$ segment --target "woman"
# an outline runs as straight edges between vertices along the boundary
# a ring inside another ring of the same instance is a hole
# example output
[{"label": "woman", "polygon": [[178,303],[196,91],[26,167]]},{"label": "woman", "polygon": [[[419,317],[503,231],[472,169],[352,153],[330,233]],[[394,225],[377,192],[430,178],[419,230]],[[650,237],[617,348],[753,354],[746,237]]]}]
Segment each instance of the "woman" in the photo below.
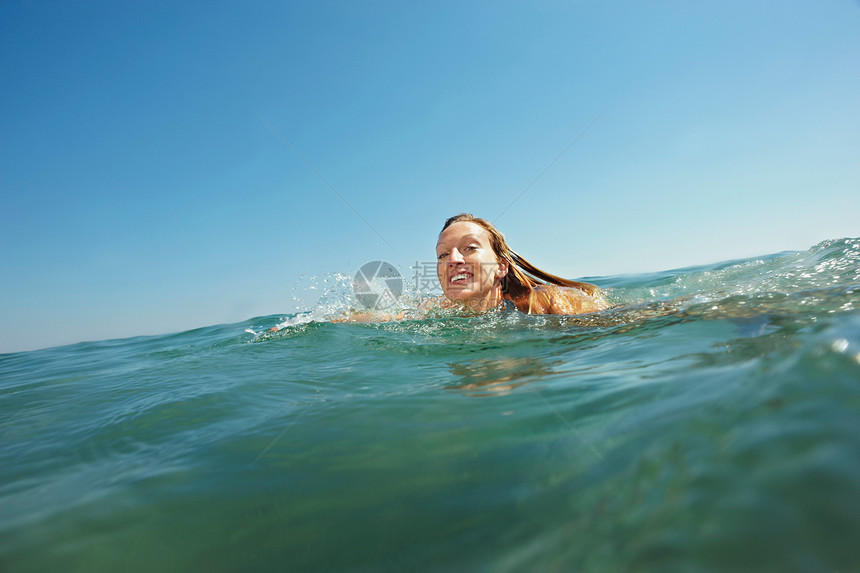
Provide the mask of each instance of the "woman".
[{"label": "woman", "polygon": [[438,302],[443,307],[459,306],[479,312],[505,305],[515,307],[522,312],[530,314],[579,314],[602,310],[609,307],[599,288],[593,284],[567,280],[540,270],[511,250],[503,236],[490,222],[467,213],[463,213],[450,218],[445,222],[436,246],[437,273],[444,295]]},{"label": "woman", "polygon": [[450,218],[445,222],[436,246],[437,274],[444,296],[429,300],[419,306],[418,312],[362,312],[350,311],[346,316],[334,318],[332,322],[380,322],[410,318],[422,318],[434,308],[458,308],[474,312],[482,312],[504,306],[530,314],[558,314],[567,315],[587,313],[605,309],[610,307],[597,285],[564,279],[540,270],[511,250],[502,235],[490,222],[467,213],[463,213]]}]

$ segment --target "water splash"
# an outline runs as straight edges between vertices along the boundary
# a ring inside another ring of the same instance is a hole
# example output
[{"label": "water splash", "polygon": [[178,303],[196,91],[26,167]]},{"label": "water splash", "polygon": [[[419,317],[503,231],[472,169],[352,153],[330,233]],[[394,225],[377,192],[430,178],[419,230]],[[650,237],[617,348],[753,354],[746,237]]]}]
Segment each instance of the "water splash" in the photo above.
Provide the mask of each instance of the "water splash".
[{"label": "water splash", "polygon": [[[849,311],[856,309],[860,290],[860,238],[825,241],[803,252],[784,252],[767,256],[671,271],[633,276],[617,276],[591,279],[604,288],[614,308],[601,312],[562,317],[516,317],[521,313],[491,313],[485,320],[469,322],[466,328],[493,331],[512,321],[517,322],[516,328],[604,327],[637,322],[646,319],[678,314],[683,317],[733,318],[745,323],[739,327],[750,333],[767,330],[753,318],[761,314],[807,308],[810,312]],[[356,299],[351,276],[340,273],[331,273],[326,275],[302,277],[292,289],[293,300],[299,311],[283,317],[274,325],[281,335],[289,335],[306,324],[337,321],[352,312],[364,310]],[[419,291],[408,282],[406,291],[385,309],[419,319],[418,324],[409,326],[389,325],[384,328],[416,328],[429,335],[437,328],[447,329],[461,324],[456,320],[463,317],[456,309],[436,310],[428,316],[421,309],[421,304],[438,293]],[[272,338],[271,333],[248,329],[257,341]]]}]

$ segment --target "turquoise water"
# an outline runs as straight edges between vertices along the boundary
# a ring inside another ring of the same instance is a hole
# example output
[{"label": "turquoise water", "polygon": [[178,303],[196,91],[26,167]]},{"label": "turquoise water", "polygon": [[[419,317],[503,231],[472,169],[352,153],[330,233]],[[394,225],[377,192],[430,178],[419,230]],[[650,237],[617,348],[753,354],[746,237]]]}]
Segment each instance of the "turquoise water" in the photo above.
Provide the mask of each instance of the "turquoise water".
[{"label": "turquoise water", "polygon": [[[378,324],[332,324],[307,313],[259,318],[170,335],[88,343],[0,356],[0,570],[5,571],[410,571],[859,571],[860,559],[860,238],[826,242],[805,251],[661,273],[598,279],[619,307],[583,317],[534,317],[511,312]],[[278,333],[257,335],[278,322],[288,325]]]}]

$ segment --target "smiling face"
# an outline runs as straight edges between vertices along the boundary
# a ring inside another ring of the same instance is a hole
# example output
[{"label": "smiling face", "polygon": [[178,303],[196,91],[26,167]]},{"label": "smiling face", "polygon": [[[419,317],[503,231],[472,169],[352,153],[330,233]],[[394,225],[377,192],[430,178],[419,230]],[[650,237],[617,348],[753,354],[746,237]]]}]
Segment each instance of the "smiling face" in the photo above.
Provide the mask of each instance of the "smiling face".
[{"label": "smiling face", "polygon": [[488,232],[477,223],[462,221],[453,223],[443,230],[439,237],[436,249],[437,259],[437,275],[445,295],[450,300],[465,303],[475,310],[485,310],[498,304],[502,300],[501,279],[507,274],[508,266],[506,261],[500,260],[492,248]]}]

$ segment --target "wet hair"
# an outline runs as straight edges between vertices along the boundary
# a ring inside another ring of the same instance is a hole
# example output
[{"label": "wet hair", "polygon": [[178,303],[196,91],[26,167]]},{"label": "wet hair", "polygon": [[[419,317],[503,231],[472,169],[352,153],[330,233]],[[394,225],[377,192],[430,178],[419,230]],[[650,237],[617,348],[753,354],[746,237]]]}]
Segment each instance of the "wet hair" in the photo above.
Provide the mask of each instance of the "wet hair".
[{"label": "wet hair", "polygon": [[508,262],[509,270],[506,277],[502,279],[502,291],[512,296],[530,295],[538,285],[552,285],[577,288],[592,296],[597,295],[600,289],[595,285],[584,282],[568,280],[546,272],[536,267],[511,249],[508,245],[502,233],[491,223],[484,219],[476,217],[469,213],[462,213],[446,219],[442,232],[452,224],[459,222],[471,222],[485,229],[489,236],[492,249],[499,258]]}]

